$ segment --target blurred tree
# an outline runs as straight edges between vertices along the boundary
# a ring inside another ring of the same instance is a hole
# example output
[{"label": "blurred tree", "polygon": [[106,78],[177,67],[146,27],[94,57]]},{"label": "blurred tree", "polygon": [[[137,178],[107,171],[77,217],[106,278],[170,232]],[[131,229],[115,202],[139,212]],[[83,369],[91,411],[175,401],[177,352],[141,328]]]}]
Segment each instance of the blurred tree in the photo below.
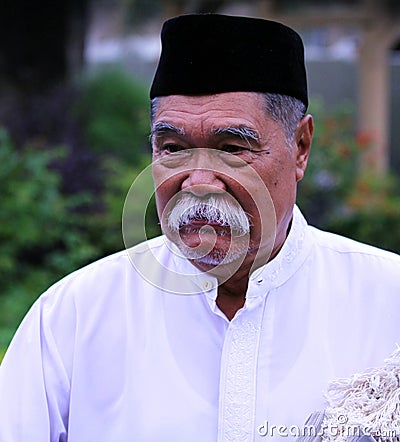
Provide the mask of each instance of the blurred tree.
[{"label": "blurred tree", "polygon": [[51,0],[43,0],[36,2],[29,0],[3,0],[1,7],[0,22],[0,88],[9,87],[20,90],[27,94],[45,90],[54,85],[64,81],[73,73],[82,67],[84,40],[87,21],[88,0],[62,0],[55,2]]},{"label": "blurred tree", "polygon": [[67,156],[62,160],[63,190],[98,189],[98,178],[95,165],[97,160],[85,150],[82,130],[71,111],[78,95],[72,80],[82,69],[84,62],[84,45],[88,22],[90,0],[60,0],[56,2],[49,0],[32,1],[28,0],[3,0],[1,6],[0,25],[0,126],[6,128],[15,148],[21,149],[28,144],[40,149],[57,145],[67,146]]},{"label": "blurred tree", "polygon": [[84,61],[83,52],[87,24],[89,0],[62,0],[55,2],[48,0],[35,1],[25,0],[3,0],[0,16],[0,125],[6,127],[17,148],[31,142],[42,144],[77,144],[78,132],[68,112],[75,95],[70,80],[81,69]]}]

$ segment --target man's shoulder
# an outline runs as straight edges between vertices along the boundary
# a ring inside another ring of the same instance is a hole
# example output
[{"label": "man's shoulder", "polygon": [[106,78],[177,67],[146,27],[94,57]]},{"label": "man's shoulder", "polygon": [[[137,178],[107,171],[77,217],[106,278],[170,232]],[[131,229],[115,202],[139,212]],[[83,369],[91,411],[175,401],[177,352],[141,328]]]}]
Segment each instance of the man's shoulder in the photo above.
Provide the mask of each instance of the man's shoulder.
[{"label": "man's shoulder", "polygon": [[155,238],[148,240],[126,249],[117,252],[99,259],[85,266],[78,269],[64,277],[50,287],[46,292],[51,293],[68,289],[72,292],[78,287],[93,288],[93,290],[101,290],[109,286],[116,285],[116,281],[120,281],[125,279],[128,274],[130,278],[135,278],[136,273],[133,259],[146,259],[149,255],[153,256],[161,253],[166,248],[164,236],[160,236]]},{"label": "man's shoulder", "polygon": [[314,239],[314,243],[317,248],[328,253],[339,256],[344,259],[345,257],[369,261],[371,262],[375,261],[385,263],[389,265],[400,266],[400,255],[390,251],[386,250],[334,233],[321,230],[315,227],[309,226],[309,228],[312,233]]},{"label": "man's shoulder", "polygon": [[132,256],[138,256],[149,253],[157,253],[157,250],[164,250],[166,241],[164,236],[159,236],[139,243],[98,259],[91,263],[75,271],[71,275],[94,271],[107,267],[119,266],[129,262]]}]

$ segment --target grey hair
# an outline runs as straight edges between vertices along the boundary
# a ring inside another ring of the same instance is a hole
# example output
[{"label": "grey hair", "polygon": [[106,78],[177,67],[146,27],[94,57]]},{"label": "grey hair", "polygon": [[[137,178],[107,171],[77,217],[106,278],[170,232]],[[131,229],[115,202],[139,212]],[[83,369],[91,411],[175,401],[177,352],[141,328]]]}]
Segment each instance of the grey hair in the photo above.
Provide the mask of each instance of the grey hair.
[{"label": "grey hair", "polygon": [[[263,93],[266,113],[272,120],[280,124],[285,134],[286,140],[288,145],[291,146],[296,128],[298,124],[305,114],[306,110],[305,104],[300,100],[290,96],[270,93]],[[159,96],[151,100],[151,123],[153,123],[159,102]]]},{"label": "grey hair", "polygon": [[298,124],[304,116],[306,111],[306,105],[301,101],[293,97],[285,95],[268,93],[264,94],[264,98],[267,115],[269,115],[272,120],[280,124],[285,133],[286,139],[289,146],[292,144],[294,135]]}]

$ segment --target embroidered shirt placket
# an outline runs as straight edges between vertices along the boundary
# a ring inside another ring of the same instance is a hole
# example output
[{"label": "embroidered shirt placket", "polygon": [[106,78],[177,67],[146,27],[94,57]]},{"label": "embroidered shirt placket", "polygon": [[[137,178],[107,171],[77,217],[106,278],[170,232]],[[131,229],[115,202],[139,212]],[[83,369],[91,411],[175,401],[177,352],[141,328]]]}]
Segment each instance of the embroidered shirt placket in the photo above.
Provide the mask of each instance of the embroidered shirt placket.
[{"label": "embroidered shirt placket", "polygon": [[250,442],[254,440],[256,392],[256,376],[262,314],[263,309],[258,308],[250,311],[244,310],[230,322],[225,339],[221,364],[220,398],[219,405],[219,427],[218,442]]}]

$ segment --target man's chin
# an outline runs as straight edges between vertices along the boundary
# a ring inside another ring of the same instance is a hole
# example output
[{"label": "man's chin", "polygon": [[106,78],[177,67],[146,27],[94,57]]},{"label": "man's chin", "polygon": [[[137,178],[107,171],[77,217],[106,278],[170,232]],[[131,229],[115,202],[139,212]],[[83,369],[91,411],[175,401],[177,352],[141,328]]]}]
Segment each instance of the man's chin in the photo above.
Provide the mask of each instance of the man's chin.
[{"label": "man's chin", "polygon": [[225,267],[231,265],[238,263],[238,268],[243,261],[248,251],[248,249],[244,244],[243,247],[227,248],[229,249],[213,247],[211,251],[209,249],[202,251],[202,247],[194,249],[181,244],[179,248],[183,255],[199,267],[203,268],[212,269],[216,267]]},{"label": "man's chin", "polygon": [[209,229],[205,229],[201,232],[195,229],[181,229],[178,232],[164,231],[169,239],[173,242],[178,249],[181,255],[202,271],[208,272],[218,277],[225,277],[233,274],[240,268],[249,250],[249,235],[233,235],[225,228],[223,232]]},{"label": "man's chin", "polygon": [[238,260],[242,256],[244,256],[244,253],[240,254],[240,256],[229,256],[225,253],[218,250],[216,250],[204,256],[196,257],[198,256],[191,256],[193,257],[188,256],[188,259],[198,264],[203,265],[209,266],[213,267],[232,263],[233,262]]}]

